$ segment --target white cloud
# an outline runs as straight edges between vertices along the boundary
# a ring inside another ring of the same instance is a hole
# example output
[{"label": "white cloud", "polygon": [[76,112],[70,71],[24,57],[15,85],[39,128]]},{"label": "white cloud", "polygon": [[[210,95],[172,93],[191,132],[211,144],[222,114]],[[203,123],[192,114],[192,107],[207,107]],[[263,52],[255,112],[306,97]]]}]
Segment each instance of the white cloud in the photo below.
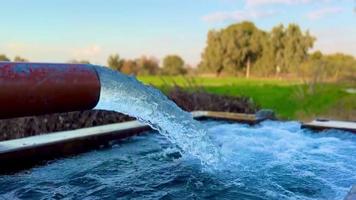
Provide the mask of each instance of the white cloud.
[{"label": "white cloud", "polygon": [[94,44],[83,48],[77,48],[72,50],[71,53],[75,58],[82,59],[87,59],[91,57],[95,57],[101,54],[102,52],[102,50],[100,46]]},{"label": "white cloud", "polygon": [[[258,6],[262,5],[277,4],[293,4],[308,3],[312,1],[314,1],[312,0],[246,0],[246,5],[249,6]],[[315,1],[325,1],[323,0],[314,0]]]},{"label": "white cloud", "polygon": [[341,13],[344,10],[340,7],[325,7],[327,8],[322,8],[308,13],[307,16],[308,18],[312,20],[316,20],[327,16],[330,15]]},{"label": "white cloud", "polygon": [[257,19],[274,15],[277,12],[271,11],[267,11],[247,10],[237,10],[235,11],[230,11],[232,12],[225,11],[217,12],[204,16],[203,19],[204,21],[212,23],[216,22],[233,21],[241,21],[246,20]]}]

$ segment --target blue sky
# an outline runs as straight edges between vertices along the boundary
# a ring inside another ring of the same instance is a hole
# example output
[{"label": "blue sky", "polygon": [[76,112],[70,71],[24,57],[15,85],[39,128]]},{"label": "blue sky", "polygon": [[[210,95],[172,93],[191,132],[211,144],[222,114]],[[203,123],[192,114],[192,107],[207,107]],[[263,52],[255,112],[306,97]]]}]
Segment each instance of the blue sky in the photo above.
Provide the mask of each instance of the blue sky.
[{"label": "blue sky", "polygon": [[298,23],[305,30],[309,30],[318,39],[314,47],[326,53],[332,53],[338,51],[351,54],[356,56],[356,1],[351,0],[211,0],[71,0],[3,0],[0,21],[2,27],[0,33],[0,54],[4,53],[11,57],[18,55],[28,58],[32,61],[51,62],[62,62],[74,59],[86,59],[97,64],[105,64],[107,56],[112,53],[119,53],[122,57],[131,58],[138,57],[142,55],[154,56],[160,59],[167,54],[179,54],[189,63],[193,65],[199,62],[201,53],[205,46],[206,34],[211,29],[217,29],[242,20],[250,20],[265,31],[278,24]]}]

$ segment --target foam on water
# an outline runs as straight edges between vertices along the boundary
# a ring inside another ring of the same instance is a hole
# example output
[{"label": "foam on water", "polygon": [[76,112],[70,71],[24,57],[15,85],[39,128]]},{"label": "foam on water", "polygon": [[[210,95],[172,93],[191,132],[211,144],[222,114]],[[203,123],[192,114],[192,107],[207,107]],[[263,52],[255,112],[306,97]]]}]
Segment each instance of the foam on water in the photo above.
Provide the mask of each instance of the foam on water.
[{"label": "foam on water", "polygon": [[166,137],[173,143],[179,146],[183,151],[196,157],[206,164],[210,165],[218,162],[219,156],[217,150],[208,137],[204,129],[199,122],[195,121],[191,115],[181,109],[158,90],[143,84],[133,77],[127,76],[105,67],[96,67],[101,83],[101,90],[100,99],[96,109],[112,110],[132,116],[150,125],[153,129],[157,130]]},{"label": "foam on water", "polygon": [[332,130],[324,132],[320,134],[309,132],[300,128],[300,124],[296,122],[280,122],[266,121],[255,127],[250,127],[246,125],[232,124],[217,125],[210,128],[209,131],[215,144],[219,146],[222,158],[222,161],[219,166],[220,171],[215,171],[216,174],[226,182],[246,185],[253,181],[253,187],[269,199],[342,199],[353,184],[356,184],[356,136],[345,132]]}]

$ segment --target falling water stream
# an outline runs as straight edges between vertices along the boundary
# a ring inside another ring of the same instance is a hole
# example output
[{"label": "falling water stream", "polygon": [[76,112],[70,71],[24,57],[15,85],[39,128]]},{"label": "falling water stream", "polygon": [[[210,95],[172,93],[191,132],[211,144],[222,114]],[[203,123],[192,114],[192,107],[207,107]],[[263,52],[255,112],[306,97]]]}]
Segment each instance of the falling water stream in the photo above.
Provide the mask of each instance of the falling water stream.
[{"label": "falling water stream", "polygon": [[218,162],[219,156],[217,149],[210,140],[206,131],[199,122],[195,121],[190,113],[186,112],[181,109],[158,90],[150,86],[144,85],[135,78],[124,75],[118,72],[105,67],[96,67],[101,83],[101,90],[100,99],[96,109],[112,110],[132,116],[145,123],[149,124],[153,129],[157,130],[171,142],[176,145],[185,153],[187,153],[199,159],[204,164],[211,165]]}]

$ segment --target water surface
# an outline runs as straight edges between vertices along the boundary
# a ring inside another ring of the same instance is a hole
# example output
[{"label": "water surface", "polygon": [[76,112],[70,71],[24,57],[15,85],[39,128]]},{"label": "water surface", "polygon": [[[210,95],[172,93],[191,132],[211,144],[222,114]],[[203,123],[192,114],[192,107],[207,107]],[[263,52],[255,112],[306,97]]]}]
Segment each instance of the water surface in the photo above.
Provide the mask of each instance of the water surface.
[{"label": "water surface", "polygon": [[234,123],[209,121],[203,124],[208,131],[214,145],[218,147],[221,154],[222,160],[215,170],[206,169],[197,158],[188,154],[181,154],[179,149],[163,136],[154,131],[119,142],[113,143],[111,147],[52,162],[45,166],[41,166],[18,174],[6,176],[0,176],[0,199],[175,199],[305,199],[343,199],[352,184],[356,183],[356,136],[350,133],[335,131],[322,132],[318,134],[299,129],[301,124],[294,122],[275,122],[267,121],[255,127]]}]

